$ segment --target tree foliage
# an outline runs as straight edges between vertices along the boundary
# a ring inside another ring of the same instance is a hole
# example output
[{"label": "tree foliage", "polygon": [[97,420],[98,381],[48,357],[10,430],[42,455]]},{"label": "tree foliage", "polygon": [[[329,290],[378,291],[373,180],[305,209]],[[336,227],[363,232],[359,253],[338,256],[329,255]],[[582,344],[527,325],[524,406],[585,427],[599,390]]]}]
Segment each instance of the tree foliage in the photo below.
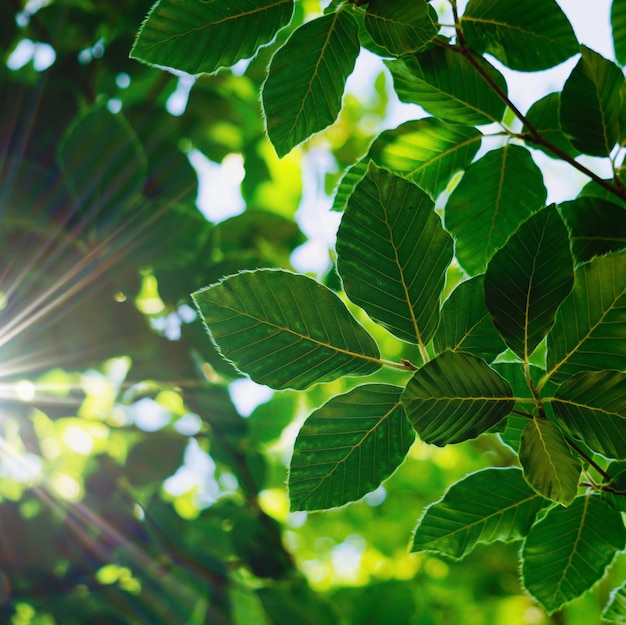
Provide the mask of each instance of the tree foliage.
[{"label": "tree foliage", "polygon": [[[39,7],[10,2],[0,8],[0,215],[0,366],[3,449],[0,486],[0,614],[7,623],[373,624],[470,622],[493,623],[506,611],[511,623],[626,622],[621,553],[626,544],[626,188],[623,184],[626,3],[612,0],[615,61],[580,43],[557,0],[394,1],[198,0],[159,0],[153,5],[124,0],[93,5],[57,0]],[[301,169],[320,148],[331,152],[336,172],[325,172],[340,222],[330,272],[316,278],[293,271],[292,254],[306,239],[294,218],[302,197]],[[244,213],[210,222],[198,209],[195,163],[201,154],[222,166],[240,154]],[[515,73],[551,69],[571,59],[562,89],[542,96],[524,112],[508,94]],[[363,48],[381,63],[375,102],[357,101],[345,88]],[[541,153],[586,176],[589,184],[559,203],[548,203],[550,178]],[[245,376],[278,392],[245,420],[231,402],[228,384]],[[358,581],[345,584],[328,574],[329,562],[357,553],[370,563]],[[422,108],[395,128],[384,128],[386,75],[398,100]],[[280,444],[295,430],[287,468]],[[285,481],[292,513],[286,511]]]}]

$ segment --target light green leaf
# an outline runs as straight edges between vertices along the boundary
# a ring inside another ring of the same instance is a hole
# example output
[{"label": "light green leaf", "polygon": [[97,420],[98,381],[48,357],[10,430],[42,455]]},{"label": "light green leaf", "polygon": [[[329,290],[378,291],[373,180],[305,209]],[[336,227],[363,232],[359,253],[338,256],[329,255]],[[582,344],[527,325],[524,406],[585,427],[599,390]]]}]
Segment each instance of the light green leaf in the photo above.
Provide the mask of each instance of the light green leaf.
[{"label": "light green leaf", "polygon": [[[401,101],[418,104],[433,116],[446,122],[470,125],[477,125],[500,121],[505,111],[505,104],[466,58],[450,49],[435,47],[417,55],[400,60],[385,62],[394,80],[394,88]],[[506,80],[495,68],[482,58],[478,58],[477,62],[503,92],[507,92]]]},{"label": "light green leaf", "polygon": [[330,381],[345,375],[369,375],[381,367],[378,348],[372,338],[352,316],[343,303],[332,291],[308,277],[280,270],[243,271],[192,295],[210,334],[224,356],[257,382],[278,389],[290,388],[303,389],[316,382]]},{"label": "light green leaf", "polygon": [[[539,132],[542,137],[573,158],[579,154],[578,150],[574,149],[569,140],[564,134],[561,127],[560,118],[560,92],[555,92],[547,95],[534,103],[530,108],[526,114],[526,118],[531,126]],[[536,144],[528,138],[525,140],[534,148],[539,149],[552,158],[557,158],[552,151],[539,144]],[[523,132],[528,133],[528,128],[524,126]]]},{"label": "light green leaf", "polygon": [[608,603],[602,615],[603,620],[613,623],[626,623],[626,581],[622,586],[614,589],[610,594]]},{"label": "light green leaf", "polygon": [[519,453],[519,459],[524,471],[524,476],[533,489],[544,497],[566,506],[570,505],[576,496],[581,469],[580,463],[572,454],[557,425],[546,419],[534,418],[527,424],[522,432]]},{"label": "light green leaf", "polygon": [[444,284],[446,270],[453,257],[453,242],[448,233],[444,231],[440,219],[434,212],[434,201],[414,183],[371,165],[366,175],[357,186],[349,201],[337,234],[337,265],[347,296],[398,338],[425,348],[439,324],[439,301]]},{"label": "light green leaf", "polygon": [[454,173],[466,167],[474,157],[480,146],[482,134],[474,128],[447,124],[433,118],[426,118],[407,122],[392,130],[385,131],[379,136],[371,147],[368,155],[378,165],[391,170],[413,181],[435,198],[445,189]]},{"label": "light green leaf", "polygon": [[608,156],[619,139],[619,118],[622,105],[620,90],[625,81],[620,68],[586,46],[581,46],[581,58],[565,82],[561,96],[560,117],[562,130],[575,148],[586,154],[598,156]]},{"label": "light green leaf", "polygon": [[529,487],[518,468],[490,468],[469,475],[449,488],[441,500],[427,507],[414,535],[412,551],[435,551],[459,560],[471,552],[478,543],[509,542],[525,537],[534,520],[537,512],[549,503]]},{"label": "light green leaf", "polygon": [[626,65],[626,2],[623,0],[612,0],[611,13],[610,17],[611,21],[614,49],[616,58],[620,64]]},{"label": "light green leaf", "polygon": [[461,26],[468,44],[479,54],[487,52],[512,69],[523,71],[535,71],[547,69],[564,61],[578,51],[578,43],[569,21],[555,0],[517,0],[513,3],[501,2],[501,0],[470,0],[461,19]]},{"label": "light green leaf", "polygon": [[350,197],[356,186],[365,175],[370,161],[369,157],[365,157],[347,169],[340,181],[335,192],[333,203],[332,210],[337,211],[345,211]]},{"label": "light green leaf", "polygon": [[59,149],[58,159],[76,194],[84,227],[90,227],[101,232],[118,230],[123,220],[128,218],[128,211],[140,198],[147,181],[147,160],[142,147],[134,132],[123,116],[112,114],[102,106],[86,113],[69,128]]},{"label": "light green leaf", "polygon": [[271,42],[279,29],[288,24],[292,16],[294,7],[293,0],[230,0],[226,2],[208,2],[201,0],[159,0],[152,8],[140,30],[131,52],[131,57],[149,64],[177,69],[192,74],[216,72],[219,68],[232,66],[239,60],[252,57],[260,46]]},{"label": "light green leaf", "polygon": [[333,123],[339,114],[346,80],[353,69],[360,50],[358,35],[358,26],[354,18],[345,9],[307,22],[293,32],[289,39],[275,54],[270,65],[268,77],[263,86],[262,97],[268,135],[278,154],[281,158],[294,147],[312,135]]},{"label": "light green leaf", "polygon": [[626,373],[615,371],[586,371],[574,375],[559,386],[551,402],[556,418],[572,435],[584,441],[590,448],[611,458],[626,459]]},{"label": "light green leaf", "polygon": [[484,276],[480,275],[465,281],[458,285],[444,303],[441,314],[441,319],[434,338],[434,347],[438,354],[447,350],[469,352],[490,362],[505,349],[505,345],[500,335],[494,325],[485,303],[484,290]]},{"label": "light green leaf", "polygon": [[547,350],[547,376],[555,382],[561,382],[571,375],[585,369],[601,370],[606,369],[626,370],[626,334],[624,330],[626,322],[626,252],[596,258],[576,269],[573,289],[558,310],[553,328],[548,335]]},{"label": "light green leaf", "polygon": [[580,596],[602,578],[605,570],[619,550],[623,549],[626,542],[626,532],[620,513],[614,510],[598,496],[590,494],[576,498],[569,508],[557,506],[549,510],[546,515],[531,528],[522,551],[523,564],[522,573],[525,588],[551,613],[566,603]]},{"label": "light green leaf", "polygon": [[406,418],[400,399],[402,387],[383,384],[369,384],[360,386],[345,394],[333,398],[309,416],[300,431],[295,442],[289,477],[289,490],[292,510],[317,510],[340,506],[358,499],[379,486],[381,482],[390,476],[402,462],[415,438],[414,433]]},{"label": "light green leaf", "polygon": [[490,429],[513,409],[514,404],[510,385],[481,359],[466,353],[449,351],[441,354],[418,370],[410,380],[402,397],[408,418],[422,440],[427,443],[442,446],[474,438]]},{"label": "light green leaf", "polygon": [[508,240],[504,246],[495,253],[488,266],[485,276],[485,295],[486,305],[492,316],[494,324],[511,350],[526,363],[551,328],[559,305],[572,289],[574,277],[573,263],[567,231],[557,209],[553,205],[528,218]]},{"label": "light green leaf", "polygon": [[617,204],[600,198],[590,197],[579,197],[574,200],[562,203],[560,209],[570,232],[570,238],[572,245],[572,250],[578,262],[582,263],[591,259],[595,256],[600,256],[612,252],[620,251],[626,248],[626,210]]},{"label": "light green leaf", "polygon": [[496,250],[502,246],[508,238],[526,218],[543,206],[547,195],[541,172],[532,159],[527,149],[516,145],[508,144],[504,147],[491,151],[470,166],[448,200],[445,212],[445,226],[457,239],[456,255],[461,265],[471,274],[484,272],[488,261]]},{"label": "light green leaf", "polygon": [[368,4],[365,19],[365,26],[375,43],[383,47],[393,55],[398,56],[416,51],[424,47],[438,32],[437,19],[437,12],[424,0],[396,0],[392,2],[385,0],[370,0]]}]

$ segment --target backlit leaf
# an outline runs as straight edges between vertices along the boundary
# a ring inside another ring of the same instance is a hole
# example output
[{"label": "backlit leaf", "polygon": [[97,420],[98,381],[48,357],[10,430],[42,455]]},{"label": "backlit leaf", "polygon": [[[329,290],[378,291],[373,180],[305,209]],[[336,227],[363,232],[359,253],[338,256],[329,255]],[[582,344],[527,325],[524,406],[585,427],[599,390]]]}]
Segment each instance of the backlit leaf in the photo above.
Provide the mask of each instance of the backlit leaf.
[{"label": "backlit leaf", "polygon": [[333,380],[345,375],[366,375],[377,371],[381,366],[378,349],[373,339],[352,316],[343,303],[332,291],[308,277],[280,270],[243,271],[192,295],[212,338],[219,347],[223,355],[257,382],[278,389],[290,388],[303,389],[316,382]]},{"label": "backlit leaf", "polygon": [[427,443],[442,446],[474,438],[491,428],[511,411],[514,404],[510,385],[481,359],[466,353],[449,351],[441,354],[421,367],[410,380],[402,397],[408,418],[422,440]]},{"label": "backlit leaf", "polygon": [[555,382],[560,382],[585,368],[596,370],[607,369],[626,370],[626,334],[624,330],[626,319],[626,252],[596,258],[576,269],[573,289],[558,310],[553,328],[548,335],[547,350],[547,375]]},{"label": "backlit leaf", "polygon": [[447,350],[469,352],[490,362],[505,349],[505,345],[493,322],[485,303],[484,288],[484,276],[480,275],[465,281],[458,285],[445,302],[442,308],[441,319],[434,338],[434,344],[437,354]]},{"label": "backlit leaf", "polygon": [[626,209],[612,202],[594,197],[579,197],[571,201],[563,202],[560,206],[560,210],[570,231],[570,238],[572,246],[572,251],[578,262],[586,262],[595,256],[599,256],[612,252],[620,251],[626,248]]},{"label": "backlit leaf", "polygon": [[609,601],[602,615],[603,620],[613,623],[626,623],[626,582],[621,586],[614,589],[610,594]]},{"label": "backlit leaf", "polygon": [[279,30],[290,21],[294,6],[293,0],[230,0],[226,2],[208,2],[201,0],[159,0],[152,8],[140,30],[131,52],[131,57],[149,64],[177,69],[192,74],[216,72],[219,68],[232,66],[239,60],[252,57],[259,47],[270,42]]},{"label": "backlit leaf", "polygon": [[525,219],[544,205],[547,193],[543,181],[543,176],[526,149],[516,145],[508,144],[504,147],[491,151],[470,166],[448,200],[445,213],[445,226],[457,239],[456,256],[463,267],[472,274],[484,272],[488,261],[496,250],[500,248]]},{"label": "backlit leaf", "polygon": [[576,498],[569,508],[557,506],[549,510],[546,515],[531,528],[522,551],[523,565],[522,572],[525,588],[551,613],[592,587],[600,579],[618,551],[624,548],[626,541],[626,530],[620,515],[598,496],[590,494]]},{"label": "backlit leaf", "polygon": [[[566,154],[572,157],[577,156],[579,152],[572,146],[569,140],[563,133],[561,126],[559,108],[560,110],[560,93],[556,92],[547,95],[535,102],[526,113],[526,117],[530,125],[539,132],[541,136]],[[539,149],[552,158],[557,158],[552,151],[539,144],[536,144],[529,139],[526,141],[533,147]],[[525,125],[524,132],[528,132],[528,128]]]},{"label": "backlit leaf", "polygon": [[[447,48],[435,47],[420,54],[385,63],[393,76],[395,90],[402,102],[415,103],[437,118],[447,122],[471,125],[486,124],[501,120],[506,106],[502,100],[487,83],[483,77],[465,57]],[[480,58],[476,60],[503,92],[507,93],[507,86],[504,77],[484,59]]]},{"label": "backlit leaf", "polygon": [[392,130],[385,131],[379,136],[371,147],[368,155],[376,164],[408,178],[435,197],[445,189],[454,173],[466,167],[474,157],[480,146],[482,135],[476,128],[454,125],[450,125],[433,118],[426,118],[407,122]]},{"label": "backlit leaf", "polygon": [[383,47],[394,55],[400,56],[423,48],[438,32],[437,15],[433,7],[424,0],[396,0],[392,2],[385,0],[370,0],[368,4],[365,19],[365,26],[375,43]]},{"label": "backlit leaf", "polygon": [[572,288],[574,272],[567,231],[560,216],[555,207],[551,206],[530,217],[508,240],[504,246],[496,252],[489,263],[485,277],[485,300],[495,325],[509,348],[526,362],[553,325],[557,309]]},{"label": "backlit leaf", "polygon": [[534,521],[537,512],[549,503],[529,487],[518,468],[490,468],[469,475],[449,488],[442,500],[428,506],[416,530],[411,551],[435,551],[459,560],[472,551],[477,544],[499,541],[508,542],[524,537]]},{"label": "backlit leaf", "polygon": [[616,58],[620,64],[626,65],[626,2],[623,0],[612,0],[610,17],[611,21],[614,49]]},{"label": "backlit leaf", "polygon": [[430,340],[439,322],[439,300],[444,284],[445,273],[453,254],[453,241],[443,229],[440,218],[434,213],[434,201],[414,183],[371,165],[366,176],[358,185],[350,198],[337,234],[337,266],[347,295],[373,318],[395,335],[405,341],[425,346]]},{"label": "backlit leaf", "polygon": [[573,436],[582,440],[590,447],[596,451],[612,458],[626,459],[626,373],[615,371],[586,371],[577,374],[565,381],[557,390],[554,398],[551,402],[556,417]]},{"label": "backlit leaf", "polygon": [[535,71],[550,68],[564,61],[578,51],[578,43],[569,21],[555,0],[543,0],[539,2],[532,0],[517,0],[513,3],[506,3],[499,0],[470,0],[461,19],[461,25],[468,44],[479,54],[487,52],[512,69],[524,71]]},{"label": "backlit leaf", "polygon": [[561,96],[560,116],[562,129],[574,147],[584,153],[597,156],[608,156],[619,139],[619,117],[622,105],[620,90],[625,81],[620,68],[586,46],[581,46],[581,58],[565,82]]},{"label": "backlit leaf", "polygon": [[519,459],[524,471],[524,476],[533,489],[546,498],[566,506],[570,504],[576,496],[581,468],[580,462],[573,456],[557,425],[546,419],[535,418],[529,421],[522,432],[519,453]]},{"label": "backlit leaf", "polygon": [[346,79],[353,70],[360,48],[357,23],[350,13],[343,9],[306,23],[293,32],[287,42],[275,53],[270,66],[268,76],[262,90],[262,97],[268,135],[278,155],[282,157],[294,147],[315,133],[325,128],[334,122],[340,111]]},{"label": "backlit leaf", "polygon": [[367,493],[376,489],[380,483],[391,475],[404,459],[415,437],[412,429],[406,418],[400,399],[403,388],[379,383],[359,386],[345,394],[336,396],[310,415],[302,427],[295,442],[289,477],[289,490],[292,510],[316,510],[340,506],[363,497]]}]

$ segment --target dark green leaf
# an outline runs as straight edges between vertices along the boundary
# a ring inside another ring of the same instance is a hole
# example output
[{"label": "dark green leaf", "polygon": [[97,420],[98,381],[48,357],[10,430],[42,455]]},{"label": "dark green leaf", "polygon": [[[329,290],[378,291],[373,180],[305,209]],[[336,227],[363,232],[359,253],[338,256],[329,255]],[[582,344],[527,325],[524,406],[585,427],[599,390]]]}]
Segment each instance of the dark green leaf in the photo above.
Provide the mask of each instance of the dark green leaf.
[{"label": "dark green leaf", "polygon": [[522,551],[523,563],[522,572],[525,588],[551,613],[582,594],[600,580],[618,550],[623,549],[626,542],[626,532],[620,513],[614,510],[598,496],[590,495],[578,497],[568,509],[558,506],[549,510],[547,514],[531,528]]},{"label": "dark green leaf", "polygon": [[366,375],[377,371],[381,366],[378,349],[373,339],[351,315],[341,300],[330,290],[306,276],[275,270],[260,270],[239,273],[192,295],[210,333],[224,356],[257,382],[279,389],[289,388],[302,389],[316,382],[329,381],[345,375]]},{"label": "dark green leaf", "polygon": [[335,192],[333,203],[332,210],[337,211],[345,211],[350,197],[356,186],[365,175],[370,161],[369,157],[365,157],[347,169],[341,179]]},{"label": "dark green leaf", "polygon": [[562,130],[575,148],[586,154],[598,156],[608,156],[619,139],[619,117],[622,105],[620,92],[624,79],[621,69],[617,66],[586,46],[581,46],[582,56],[565,82],[561,96],[560,117]]},{"label": "dark green leaf", "polygon": [[435,551],[459,560],[473,550],[477,544],[499,541],[509,542],[524,537],[534,521],[537,512],[548,503],[529,487],[518,468],[490,468],[469,475],[450,487],[442,499],[428,507],[418,525],[413,540],[412,551]]},{"label": "dark green leaf", "polygon": [[580,197],[574,200],[562,203],[560,209],[568,227],[572,244],[572,251],[576,259],[580,263],[590,260],[595,256],[599,256],[612,252],[620,251],[626,248],[626,209],[609,201],[593,197]]},{"label": "dark green leaf", "polygon": [[434,201],[414,183],[371,165],[365,177],[358,185],[350,198],[337,235],[337,266],[347,295],[373,318],[400,339],[420,345],[423,350],[436,330],[439,319],[439,301],[444,284],[445,273],[453,254],[453,241],[443,229],[440,218],[434,213]]},{"label": "dark green leaf", "polygon": [[626,370],[626,334],[624,330],[626,319],[626,252],[596,258],[576,269],[573,289],[558,310],[553,328],[548,335],[547,374],[554,382],[561,382],[571,375],[586,368],[596,370],[609,369]]},{"label": "dark green leaf", "polygon": [[539,2],[532,0],[517,0],[513,3],[505,3],[498,0],[470,0],[461,19],[461,25],[468,43],[479,54],[486,52],[491,54],[510,68],[523,71],[535,71],[550,68],[564,61],[578,51],[578,43],[569,21],[555,0],[543,0]]},{"label": "dark green leaf", "polygon": [[444,190],[454,173],[466,167],[472,160],[479,148],[482,134],[474,128],[461,126],[449,125],[433,118],[426,118],[407,122],[394,129],[383,132],[370,148],[369,156],[379,166],[387,168],[410,179],[434,197]]},{"label": "dark green leaf", "polygon": [[500,335],[494,325],[485,303],[484,290],[484,276],[480,275],[465,281],[458,285],[445,302],[442,309],[440,323],[434,337],[434,344],[437,354],[447,350],[469,352],[490,362],[506,347]]},{"label": "dark green leaf", "polygon": [[289,478],[289,488],[292,510],[317,510],[340,506],[363,497],[367,493],[374,490],[395,471],[405,457],[414,439],[414,433],[406,418],[400,399],[403,388],[379,383],[360,386],[347,393],[333,398],[309,416],[299,433],[295,443]]},{"label": "dark green leaf", "polygon": [[552,205],[529,218],[519,228],[495,254],[489,263],[485,277],[485,300],[496,327],[511,350],[526,363],[553,325],[557,308],[573,287],[574,271],[567,230],[556,208]]},{"label": "dark green leaf", "polygon": [[582,440],[592,449],[609,457],[626,459],[626,373],[615,371],[588,371],[579,373],[566,380],[557,390],[554,398],[551,402],[558,421],[574,436]]},{"label": "dark green leaf", "polygon": [[[446,122],[470,125],[477,125],[500,121],[505,111],[505,103],[487,83],[485,79],[465,57],[447,48],[434,47],[420,54],[400,60],[385,62],[394,79],[394,88],[402,102],[418,104],[433,116]],[[494,83],[498,85],[503,92],[507,93],[507,86],[504,77],[484,59],[480,58],[476,60]]]},{"label": "dark green leaf", "polygon": [[375,43],[383,47],[392,54],[398,56],[422,49],[438,32],[436,11],[424,0],[396,0],[392,2],[385,0],[370,0],[368,4],[365,19],[365,26]]},{"label": "dark green leaf", "polygon": [[470,166],[448,200],[445,213],[446,228],[456,237],[456,256],[463,267],[471,274],[484,272],[488,261],[495,251],[501,247],[509,237],[525,219],[544,205],[547,193],[543,181],[543,176],[526,149],[516,145],[508,144],[504,147],[491,151]]},{"label": "dark green leaf", "polygon": [[626,65],[626,2],[623,0],[612,0],[611,13],[610,17],[611,21],[614,48],[616,58],[620,64]]},{"label": "dark green leaf", "polygon": [[166,431],[149,433],[131,449],[126,460],[125,473],[132,486],[141,487],[162,481],[174,474],[183,462],[183,455],[188,442],[187,438],[174,432]]},{"label": "dark green leaf", "polygon": [[333,123],[339,114],[346,80],[353,69],[360,49],[357,23],[348,11],[339,11],[313,20],[298,28],[273,57],[262,92],[263,106],[266,119],[267,133],[279,156],[284,156],[294,147],[312,135]]},{"label": "dark green leaf", "polygon": [[[579,154],[578,150],[574,149],[569,140],[564,134],[561,127],[560,116],[560,92],[555,92],[547,95],[534,103],[530,108],[526,114],[528,122],[541,136],[563,152],[573,158]],[[530,146],[541,150],[549,156],[553,158],[558,158],[552,151],[541,145],[535,143],[528,139],[527,140]],[[523,132],[529,133],[528,127],[524,126]]]},{"label": "dark green leaf", "polygon": [[604,489],[601,494],[615,509],[626,513],[626,461],[613,461],[607,466],[606,473],[610,479],[607,484],[603,485]]},{"label": "dark green leaf", "polygon": [[220,67],[230,67],[240,60],[253,56],[259,47],[270,42],[279,30],[290,21],[294,6],[293,0],[230,0],[226,2],[207,2],[200,0],[159,0],[152,8],[140,30],[131,52],[131,57],[149,64],[177,69],[192,74],[216,72]]},{"label": "dark green leaf", "polygon": [[427,443],[442,446],[474,438],[491,428],[511,411],[514,404],[510,385],[482,360],[466,353],[447,351],[426,364],[414,374],[407,386],[402,398],[409,420],[422,440]]},{"label": "dark green leaf", "polygon": [[102,106],[88,112],[77,120],[67,132],[59,149],[59,160],[77,195],[84,227],[96,228],[99,232],[112,231],[120,227],[123,215],[129,210],[131,204],[139,199],[147,180],[147,163],[143,149],[132,129],[121,115],[114,115]]},{"label": "dark green leaf", "polygon": [[572,503],[577,494],[581,467],[580,463],[572,454],[558,426],[546,419],[535,418],[527,424],[522,432],[519,453],[519,459],[524,471],[524,477],[533,488],[537,492],[546,498],[566,506]]},{"label": "dark green leaf", "polygon": [[609,601],[602,615],[603,620],[613,623],[626,623],[626,582],[621,586],[614,589],[610,594]]}]

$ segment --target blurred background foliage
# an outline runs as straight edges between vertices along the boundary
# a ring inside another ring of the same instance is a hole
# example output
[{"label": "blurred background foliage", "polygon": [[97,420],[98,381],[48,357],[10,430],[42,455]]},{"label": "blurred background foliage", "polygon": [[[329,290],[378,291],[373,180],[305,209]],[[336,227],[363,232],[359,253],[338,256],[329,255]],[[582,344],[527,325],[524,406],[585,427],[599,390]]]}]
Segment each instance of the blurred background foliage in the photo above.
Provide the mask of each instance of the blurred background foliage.
[{"label": "blurred background foliage", "polygon": [[[306,393],[281,392],[242,416],[231,399],[231,384],[239,374],[218,356],[191,306],[189,293],[241,269],[290,267],[310,242],[311,223],[323,217],[303,213],[303,203],[329,197],[342,171],[363,155],[388,116],[389,77],[380,70],[347,97],[338,123],[280,161],[264,136],[258,91],[271,55],[291,31],[286,29],[253,60],[196,80],[146,67],[127,58],[135,34],[150,7],[150,0],[54,0],[50,2],[7,0],[0,4],[0,515],[0,623],[23,625],[123,624],[426,625],[465,623],[472,625],[564,623],[586,625],[605,601],[609,582],[549,619],[519,588],[515,544],[479,548],[460,564],[407,550],[422,507],[440,497],[446,486],[471,471],[512,461],[505,450],[484,438],[441,450],[417,443],[398,473],[359,503],[323,514],[289,513],[285,471],[297,427],[312,409],[348,387],[346,380],[315,387]],[[338,286],[328,249],[318,243],[308,250],[321,277],[332,289]],[[299,1],[291,29],[323,9],[317,0]],[[388,354],[402,356],[402,345],[370,324]],[[233,182],[242,191],[232,211],[225,191]],[[255,388],[238,392],[254,404]]]}]

